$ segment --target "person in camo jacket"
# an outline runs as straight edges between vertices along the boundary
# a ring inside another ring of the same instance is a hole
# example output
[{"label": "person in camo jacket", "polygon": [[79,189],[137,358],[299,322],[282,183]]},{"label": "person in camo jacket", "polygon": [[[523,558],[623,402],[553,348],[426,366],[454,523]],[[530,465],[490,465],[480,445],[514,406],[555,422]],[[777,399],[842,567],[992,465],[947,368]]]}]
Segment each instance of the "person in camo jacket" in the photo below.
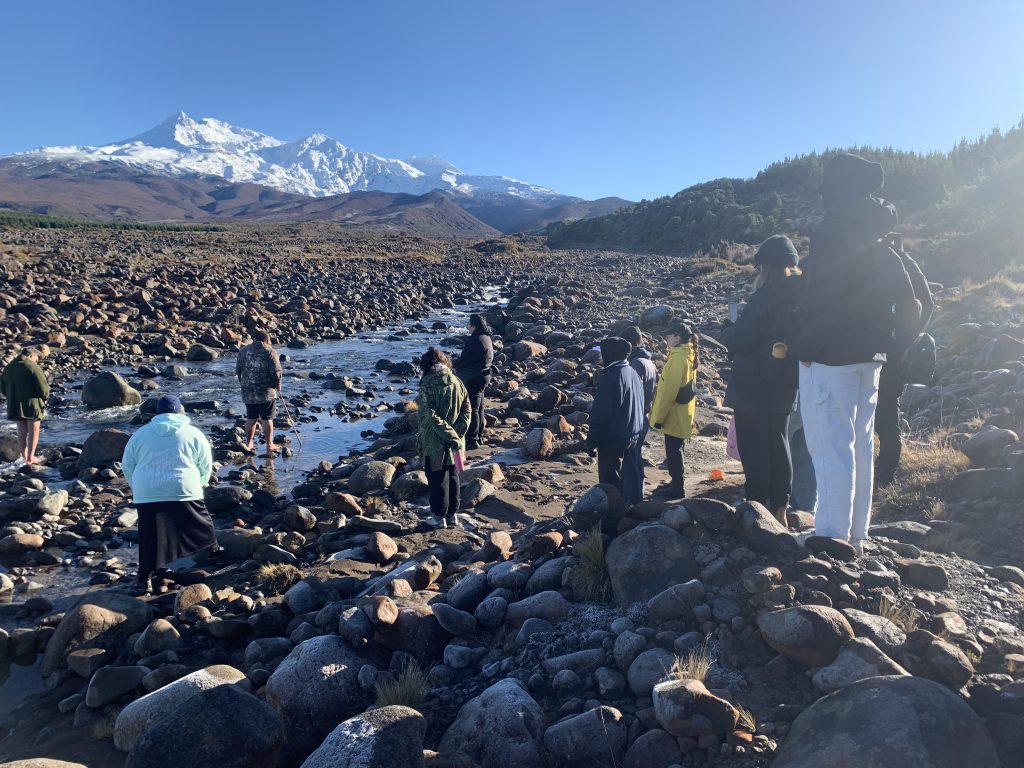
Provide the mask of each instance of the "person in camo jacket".
[{"label": "person in camo jacket", "polygon": [[243,400],[246,407],[246,438],[245,449],[253,454],[257,425],[262,427],[267,446],[266,456],[270,457],[276,455],[278,450],[274,444],[274,419],[276,403],[281,384],[282,371],[279,358],[272,346],[269,334],[264,331],[255,331],[253,335],[253,343],[241,349],[236,360],[236,373],[241,385]]}]

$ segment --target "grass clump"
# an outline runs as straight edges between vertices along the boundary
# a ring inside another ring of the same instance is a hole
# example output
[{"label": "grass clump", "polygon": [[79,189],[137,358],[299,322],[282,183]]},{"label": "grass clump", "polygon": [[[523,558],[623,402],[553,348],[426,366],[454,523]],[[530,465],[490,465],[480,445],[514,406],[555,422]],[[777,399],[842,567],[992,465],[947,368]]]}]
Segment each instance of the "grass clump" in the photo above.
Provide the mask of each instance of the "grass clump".
[{"label": "grass clump", "polygon": [[260,584],[268,590],[277,593],[286,591],[302,578],[302,572],[294,565],[281,563],[269,563],[261,566],[256,572],[256,576]]},{"label": "grass clump", "polygon": [[879,603],[879,615],[888,620],[908,634],[918,629],[919,619],[917,613],[910,605],[901,603],[896,599],[883,593]]},{"label": "grass clump", "polygon": [[949,510],[942,508],[942,499],[948,497],[948,487],[954,476],[961,471],[969,468],[970,462],[964,454],[951,445],[948,434],[940,432],[931,435],[927,441],[906,441],[902,455],[900,469],[893,483],[880,490],[879,496],[884,511],[897,512],[901,515],[912,514],[928,519],[940,519],[948,516]]},{"label": "grass clump", "polygon": [[417,710],[421,708],[429,690],[429,685],[425,673],[415,661],[409,661],[395,679],[385,681],[375,685],[375,703],[379,706],[405,706]]},{"label": "grass clump", "polygon": [[751,733],[756,733],[758,726],[756,719],[751,711],[745,707],[741,706],[736,706],[739,716],[737,726],[737,730],[745,731]]},{"label": "grass clump", "polygon": [[611,595],[611,584],[605,556],[605,547],[600,522],[588,534],[579,538],[574,545],[574,550],[580,564],[574,571],[575,584],[582,592],[587,600],[602,603],[609,602]]},{"label": "grass clump", "polygon": [[714,662],[706,642],[698,648],[691,651],[684,657],[677,657],[669,673],[669,679],[676,680],[696,680],[704,683]]}]

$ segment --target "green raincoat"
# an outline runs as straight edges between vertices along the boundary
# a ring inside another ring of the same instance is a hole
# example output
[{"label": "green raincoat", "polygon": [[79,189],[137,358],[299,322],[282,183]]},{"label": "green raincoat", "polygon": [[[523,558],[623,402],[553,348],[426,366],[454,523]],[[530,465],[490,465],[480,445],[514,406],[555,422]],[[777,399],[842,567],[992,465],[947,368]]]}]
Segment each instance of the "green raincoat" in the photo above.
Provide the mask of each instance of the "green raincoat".
[{"label": "green raincoat", "polygon": [[11,420],[41,420],[44,415],[47,398],[49,397],[49,387],[42,369],[33,361],[22,355],[18,357],[6,366],[0,378],[0,386],[7,401],[7,418]]},{"label": "green raincoat", "polygon": [[470,403],[465,386],[447,366],[436,366],[433,370],[422,378],[417,402],[418,414],[418,440],[417,445],[420,456],[429,459],[432,468],[454,465],[454,452],[465,450],[464,439],[469,427],[471,416]]}]

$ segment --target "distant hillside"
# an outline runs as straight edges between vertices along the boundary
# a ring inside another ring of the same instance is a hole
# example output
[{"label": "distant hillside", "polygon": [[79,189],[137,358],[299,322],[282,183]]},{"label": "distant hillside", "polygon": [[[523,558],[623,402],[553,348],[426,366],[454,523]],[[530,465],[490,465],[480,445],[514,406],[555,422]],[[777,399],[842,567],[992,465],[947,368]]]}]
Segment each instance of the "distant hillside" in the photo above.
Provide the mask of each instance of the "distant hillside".
[{"label": "distant hillside", "polygon": [[[725,243],[756,244],[775,232],[808,234],[822,214],[818,193],[823,165],[840,150],[827,150],[771,164],[752,179],[721,179],[689,187],[672,196],[642,202],[604,216],[549,225],[546,233],[551,247],[592,247],[639,252],[682,254],[713,251]],[[949,153],[920,154],[890,149],[860,147],[849,150],[882,163],[887,181],[880,195],[896,203],[908,229],[939,243],[938,225],[949,231],[971,221],[979,225],[988,215],[990,228],[1006,226],[1014,232],[1024,206],[1024,176],[1020,173],[1024,156],[1024,122],[1004,135],[997,130],[973,142],[963,141]]]}]

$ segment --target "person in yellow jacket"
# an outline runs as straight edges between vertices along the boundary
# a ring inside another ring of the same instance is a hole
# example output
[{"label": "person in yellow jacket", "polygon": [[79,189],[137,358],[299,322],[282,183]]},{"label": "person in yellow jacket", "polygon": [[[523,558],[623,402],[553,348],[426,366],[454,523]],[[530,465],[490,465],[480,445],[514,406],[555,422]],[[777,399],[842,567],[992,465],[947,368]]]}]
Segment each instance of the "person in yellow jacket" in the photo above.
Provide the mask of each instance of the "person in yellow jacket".
[{"label": "person in yellow jacket", "polygon": [[668,499],[685,498],[684,467],[684,441],[692,436],[696,404],[695,387],[698,362],[698,337],[684,324],[675,324],[663,335],[669,348],[669,354],[656,388],[649,418],[652,428],[664,434],[667,466],[671,479],[670,483],[656,490],[654,495]]}]

